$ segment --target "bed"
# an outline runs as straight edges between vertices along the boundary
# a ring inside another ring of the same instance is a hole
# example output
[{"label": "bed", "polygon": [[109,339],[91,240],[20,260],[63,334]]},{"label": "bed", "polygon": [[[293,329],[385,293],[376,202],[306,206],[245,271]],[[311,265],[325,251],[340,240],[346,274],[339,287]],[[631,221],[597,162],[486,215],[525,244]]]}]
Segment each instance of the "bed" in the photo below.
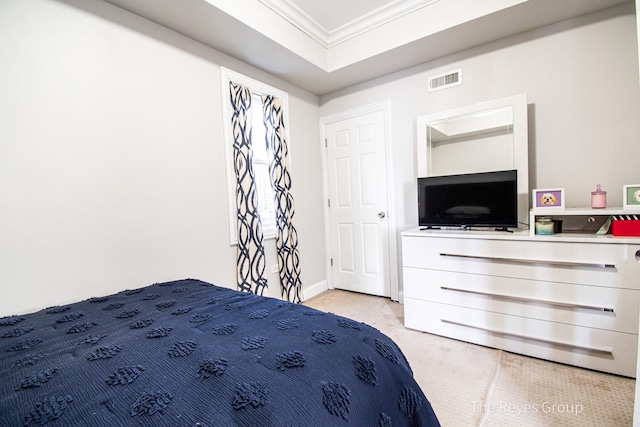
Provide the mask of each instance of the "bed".
[{"label": "bed", "polygon": [[338,426],[435,426],[440,425],[429,402],[414,379],[410,366],[400,349],[390,338],[366,324],[304,306],[224,288],[194,279],[186,279],[127,290],[108,296],[99,296],[69,305],[50,307],[35,313],[0,317],[0,426],[48,425],[55,426]]}]

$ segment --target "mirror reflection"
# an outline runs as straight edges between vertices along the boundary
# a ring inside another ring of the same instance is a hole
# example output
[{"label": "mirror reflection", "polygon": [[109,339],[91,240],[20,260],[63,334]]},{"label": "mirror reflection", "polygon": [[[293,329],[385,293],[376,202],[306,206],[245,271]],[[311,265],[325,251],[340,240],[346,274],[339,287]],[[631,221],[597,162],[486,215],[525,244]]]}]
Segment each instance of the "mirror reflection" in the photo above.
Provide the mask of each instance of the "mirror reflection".
[{"label": "mirror reflection", "polygon": [[513,106],[498,108],[451,117],[444,118],[427,123],[427,143],[428,175],[432,176],[505,170],[515,168],[514,159]]}]

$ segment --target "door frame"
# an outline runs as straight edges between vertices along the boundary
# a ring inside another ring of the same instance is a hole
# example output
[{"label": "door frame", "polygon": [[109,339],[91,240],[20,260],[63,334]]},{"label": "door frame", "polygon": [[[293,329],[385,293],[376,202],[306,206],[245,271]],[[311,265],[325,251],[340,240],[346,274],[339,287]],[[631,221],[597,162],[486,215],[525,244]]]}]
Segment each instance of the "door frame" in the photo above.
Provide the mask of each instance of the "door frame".
[{"label": "door frame", "polygon": [[398,264],[396,214],[395,210],[393,184],[393,151],[391,141],[391,99],[383,101],[320,117],[321,137],[321,161],[323,185],[323,208],[325,243],[325,266],[328,289],[334,289],[333,282],[331,260],[332,256],[331,251],[332,246],[331,229],[331,217],[328,204],[329,196],[329,182],[327,158],[328,153],[326,128],[329,124],[358,117],[372,113],[382,111],[384,118],[384,137],[387,194],[388,248],[388,257],[387,261],[389,276],[390,298],[395,301],[399,301]]}]

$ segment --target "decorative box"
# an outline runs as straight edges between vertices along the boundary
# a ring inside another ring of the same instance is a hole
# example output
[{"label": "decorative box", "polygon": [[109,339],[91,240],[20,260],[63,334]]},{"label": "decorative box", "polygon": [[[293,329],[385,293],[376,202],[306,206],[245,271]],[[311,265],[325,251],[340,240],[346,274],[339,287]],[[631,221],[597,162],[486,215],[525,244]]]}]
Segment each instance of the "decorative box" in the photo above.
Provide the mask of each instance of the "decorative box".
[{"label": "decorative box", "polygon": [[639,217],[636,215],[629,216],[623,215],[625,216],[614,216],[612,219],[612,231],[611,231],[614,236],[640,236],[640,219],[627,219],[627,217]]}]

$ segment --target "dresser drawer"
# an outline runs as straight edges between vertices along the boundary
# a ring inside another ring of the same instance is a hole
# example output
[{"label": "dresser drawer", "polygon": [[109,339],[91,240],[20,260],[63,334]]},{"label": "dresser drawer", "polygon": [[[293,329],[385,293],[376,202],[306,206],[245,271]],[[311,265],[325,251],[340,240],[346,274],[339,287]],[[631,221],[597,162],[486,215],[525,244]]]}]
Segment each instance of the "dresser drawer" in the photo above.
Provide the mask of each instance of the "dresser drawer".
[{"label": "dresser drawer", "polygon": [[568,324],[636,334],[638,330],[638,306],[640,306],[640,291],[636,290],[579,285],[473,274],[411,268],[405,268],[403,272],[404,276],[404,297],[459,306],[535,319],[539,319]]},{"label": "dresser drawer", "polygon": [[557,242],[522,240],[461,239],[450,238],[403,236],[403,266],[452,271],[554,282],[626,288],[640,289],[640,264],[636,259],[636,251],[640,250],[640,245],[596,243]]},{"label": "dresser drawer", "polygon": [[631,377],[635,377],[636,371],[638,337],[634,334],[602,330],[534,319],[426,301],[405,297],[405,327],[526,355]]}]

